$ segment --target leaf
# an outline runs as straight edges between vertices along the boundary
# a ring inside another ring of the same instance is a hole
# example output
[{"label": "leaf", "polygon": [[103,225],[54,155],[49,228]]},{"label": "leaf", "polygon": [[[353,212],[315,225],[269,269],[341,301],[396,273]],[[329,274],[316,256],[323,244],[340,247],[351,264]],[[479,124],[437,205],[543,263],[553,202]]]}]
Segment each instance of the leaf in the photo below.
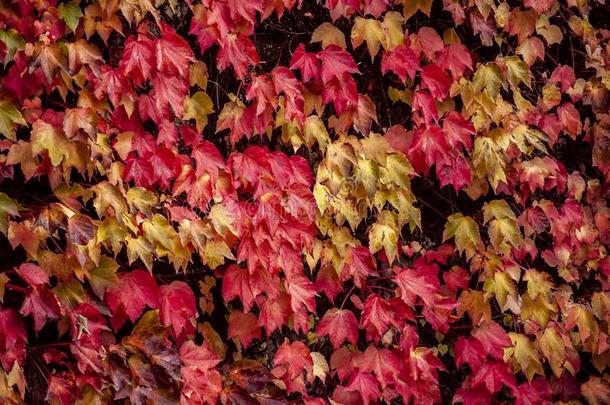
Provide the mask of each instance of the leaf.
[{"label": "leaf", "polygon": [[82,11],[79,6],[75,3],[63,3],[58,6],[58,10],[63,19],[66,24],[71,30],[73,32],[75,32],[78,25],[80,19],[83,15]]},{"label": "leaf", "polygon": [[399,232],[395,216],[392,212],[385,210],[380,213],[376,222],[371,227],[368,235],[369,239],[369,248],[372,254],[375,254],[383,248],[385,253],[388,258],[390,263],[392,263],[396,257],[397,253],[398,234]]},{"label": "leaf", "polygon": [[352,56],[343,49],[335,45],[330,45],[318,54],[321,62],[321,79],[325,84],[333,79],[343,80],[344,75],[351,73],[359,73],[358,68],[353,59]]},{"label": "leaf", "polygon": [[505,357],[514,359],[513,366],[516,370],[520,370],[524,372],[529,382],[530,380],[531,382],[535,374],[539,374],[544,375],[537,351],[531,341],[524,335],[512,332],[510,332],[509,336],[512,342],[512,347],[505,349]]},{"label": "leaf", "polygon": [[0,102],[0,134],[5,136],[9,139],[13,141],[17,141],[16,136],[15,129],[16,125],[27,125],[21,113],[12,103],[4,101],[5,102]]},{"label": "leaf", "polygon": [[185,120],[194,119],[196,122],[197,131],[202,132],[208,122],[208,115],[214,112],[213,103],[209,96],[200,90],[191,96],[184,97],[184,113],[181,119]]},{"label": "leaf", "polygon": [[394,73],[404,82],[407,78],[407,76],[414,81],[417,71],[421,70],[420,65],[420,61],[416,54],[406,45],[403,44],[390,51],[387,50],[383,53],[381,65],[381,70],[384,75],[390,71]]},{"label": "leaf", "polygon": [[[290,343],[286,338],[283,343],[276,352],[273,361],[274,365],[273,374],[282,378],[291,392],[290,387],[294,384],[296,380],[302,379],[303,372],[310,376],[313,372],[314,364],[308,348],[304,343],[297,341]],[[296,383],[297,388],[300,388],[298,383]]]},{"label": "leaf", "polygon": [[233,310],[230,315],[229,318],[228,339],[237,338],[241,345],[246,349],[254,339],[261,339],[261,331],[256,315],[252,313],[244,313],[238,310]]},{"label": "leaf", "polygon": [[6,193],[0,192],[0,232],[7,236],[8,227],[9,223],[8,218],[11,217],[19,217],[19,210],[23,209],[21,205],[16,201],[10,198]]},{"label": "leaf", "polygon": [[461,253],[465,252],[468,259],[469,259],[481,248],[482,244],[477,223],[470,216],[464,216],[459,212],[448,217],[443,233],[443,241],[454,238],[457,250]]},{"label": "leaf", "polygon": [[163,285],[159,287],[159,314],[161,323],[166,326],[171,326],[174,334],[178,342],[182,341],[186,336],[193,335],[195,331],[194,323],[194,319],[196,315],[196,308],[195,297],[189,285],[181,281],[174,281],[168,285]]},{"label": "leaf", "polygon": [[364,42],[366,42],[368,51],[372,61],[377,54],[380,46],[385,40],[385,34],[381,22],[375,19],[364,18],[357,16],[354,24],[352,27],[351,35],[352,47],[355,49],[359,47]]},{"label": "leaf", "polygon": [[89,282],[93,291],[98,297],[103,298],[106,291],[108,289],[116,286],[119,280],[116,274],[119,267],[115,260],[107,256],[101,256],[99,263],[99,265],[90,270],[88,274]]},{"label": "leaf", "polygon": [[154,309],[158,307],[159,301],[158,302],[159,292],[156,282],[148,272],[141,270],[135,270],[119,274],[119,281],[116,286],[107,290],[105,295],[105,299],[109,307],[112,314],[111,323],[116,331],[120,329],[127,319],[135,322],[140,316],[146,306]]},{"label": "leaf", "polygon": [[334,308],[332,308],[326,312],[318,325],[316,332],[318,336],[328,335],[334,349],[336,349],[342,345],[346,341],[350,342],[353,346],[357,345],[358,337],[358,323],[352,311]]},{"label": "leaf", "polygon": [[6,53],[4,63],[5,66],[11,61],[13,60],[15,53],[25,47],[25,42],[21,35],[17,31],[13,29],[3,30],[5,29],[0,29],[0,41],[5,44],[6,49]]},{"label": "leaf", "polygon": [[332,23],[324,22],[317,27],[312,34],[310,42],[311,43],[321,42],[323,48],[325,48],[332,44],[333,44],[341,48],[346,49],[346,44],[345,35],[336,27]]}]

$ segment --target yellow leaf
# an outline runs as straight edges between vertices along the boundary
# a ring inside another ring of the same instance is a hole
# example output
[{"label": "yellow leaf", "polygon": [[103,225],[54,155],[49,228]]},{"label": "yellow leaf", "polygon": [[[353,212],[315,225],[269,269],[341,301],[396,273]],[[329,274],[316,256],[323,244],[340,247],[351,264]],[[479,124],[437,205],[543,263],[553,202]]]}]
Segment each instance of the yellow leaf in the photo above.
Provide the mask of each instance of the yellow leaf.
[{"label": "yellow leaf", "polygon": [[423,12],[426,16],[430,16],[433,0],[400,0],[403,5],[403,13],[405,20],[407,20],[414,15],[419,11]]},{"label": "yellow leaf", "polygon": [[498,66],[494,63],[487,63],[479,66],[476,71],[473,78],[473,87],[475,92],[479,92],[486,89],[493,100],[498,97],[500,88],[506,88],[506,82]]},{"label": "yellow leaf", "polygon": [[517,247],[521,246],[522,237],[517,222],[508,218],[504,218],[502,219],[495,219],[490,222],[488,230],[489,237],[492,245],[496,251],[500,251],[507,255],[512,251],[510,246]]},{"label": "yellow leaf", "polygon": [[384,49],[389,51],[393,50],[404,42],[404,31],[402,27],[404,20],[402,16],[399,12],[394,11],[390,11],[385,14],[383,21],[383,25],[385,33]]},{"label": "yellow leaf", "polygon": [[448,217],[443,233],[443,242],[451,238],[455,238],[455,243],[457,250],[461,253],[466,252],[466,256],[469,260],[482,246],[482,243],[477,223],[470,216],[464,216],[459,212]]},{"label": "yellow leaf", "polygon": [[563,373],[566,354],[565,349],[565,345],[561,337],[554,327],[547,327],[539,338],[538,343],[541,351],[548,361],[556,377],[560,377]]},{"label": "yellow leaf", "polygon": [[372,61],[379,50],[380,45],[386,40],[382,23],[375,19],[367,19],[357,16],[351,32],[351,38],[353,49],[358,48],[362,43],[366,41],[368,50]]},{"label": "yellow leaf", "polygon": [[323,49],[332,44],[336,45],[344,49],[346,48],[346,44],[345,35],[339,29],[329,22],[324,22],[315,29],[313,33],[311,38],[310,43],[321,42]]},{"label": "yellow leaf", "polygon": [[544,37],[548,45],[558,44],[563,41],[563,34],[560,28],[556,25],[550,23],[548,15],[542,14],[538,19],[536,23],[536,32],[543,37]]},{"label": "yellow leaf", "polygon": [[523,371],[528,381],[532,380],[535,374],[545,375],[539,357],[538,353],[533,343],[529,340],[527,336],[509,331],[509,336],[512,342],[512,347],[505,348],[505,361],[512,358],[513,368],[516,371]]},{"label": "yellow leaf", "polygon": [[385,210],[380,213],[376,222],[372,225],[368,235],[369,239],[369,248],[372,254],[375,254],[383,248],[390,263],[392,263],[396,257],[397,251],[398,236],[399,230],[396,221],[395,214],[390,211]]},{"label": "yellow leaf", "polygon": [[182,118],[185,120],[194,119],[196,122],[197,131],[202,132],[208,122],[207,116],[213,112],[214,112],[213,103],[209,96],[204,91],[198,91],[192,96],[185,97],[184,102],[184,113]]},{"label": "yellow leaf", "polygon": [[15,128],[16,125],[27,125],[21,113],[12,103],[5,101],[0,102],[0,134],[5,136],[12,141],[16,141]]},{"label": "yellow leaf", "polygon": [[508,218],[516,221],[516,217],[514,213],[506,201],[502,199],[498,199],[485,203],[483,207],[484,223],[488,223],[492,219],[501,219]]},{"label": "yellow leaf", "polygon": [[141,187],[132,187],[126,193],[125,197],[130,207],[133,214],[138,214],[136,213],[141,212],[148,216],[152,216],[152,207],[158,203],[158,198],[156,194]]},{"label": "yellow leaf", "polygon": [[507,183],[506,175],[504,171],[506,164],[505,157],[502,148],[492,137],[480,136],[475,138],[474,147],[474,151],[472,157],[475,168],[477,173],[482,176],[486,176],[494,189],[497,189],[500,182]]},{"label": "yellow leaf", "polygon": [[508,81],[512,86],[517,87],[521,83],[525,83],[528,88],[531,88],[531,73],[528,65],[518,56],[511,56],[503,58],[503,61],[507,67],[508,75]]},{"label": "yellow leaf", "polygon": [[127,243],[127,249],[128,261],[130,265],[138,258],[142,260],[148,270],[152,273],[153,251],[153,247],[151,243],[143,237],[134,238],[128,235],[125,239]]}]

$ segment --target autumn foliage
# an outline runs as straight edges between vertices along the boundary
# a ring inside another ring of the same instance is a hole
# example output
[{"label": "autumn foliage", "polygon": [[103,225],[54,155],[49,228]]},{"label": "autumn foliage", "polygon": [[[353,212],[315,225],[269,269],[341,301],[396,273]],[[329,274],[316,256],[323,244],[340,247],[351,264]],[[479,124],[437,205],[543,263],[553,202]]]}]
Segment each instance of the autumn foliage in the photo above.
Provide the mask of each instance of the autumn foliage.
[{"label": "autumn foliage", "polygon": [[4,404],[284,404],[464,403],[489,404],[610,403],[610,69],[610,8],[599,0],[532,0],[503,2],[487,0],[7,0],[0,3],[0,233],[0,403]]}]

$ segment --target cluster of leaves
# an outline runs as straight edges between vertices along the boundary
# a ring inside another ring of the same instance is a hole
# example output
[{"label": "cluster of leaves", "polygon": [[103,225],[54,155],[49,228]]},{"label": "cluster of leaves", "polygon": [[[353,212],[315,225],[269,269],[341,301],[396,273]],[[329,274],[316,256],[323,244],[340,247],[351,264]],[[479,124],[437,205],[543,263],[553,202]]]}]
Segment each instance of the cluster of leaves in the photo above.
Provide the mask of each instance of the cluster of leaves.
[{"label": "cluster of leaves", "polygon": [[[487,404],[505,400],[519,404],[578,403],[606,404],[610,396],[610,207],[610,30],[604,25],[610,9],[594,0],[533,0],[501,2],[488,0],[327,0],[323,2],[288,0],[149,1],[145,0],[12,0],[0,4],[0,55],[4,61],[0,82],[0,240],[5,263],[0,274],[0,399],[1,403],[107,404],[303,403],[307,404],[440,403]],[[267,41],[270,33],[281,38],[281,47]]]}]

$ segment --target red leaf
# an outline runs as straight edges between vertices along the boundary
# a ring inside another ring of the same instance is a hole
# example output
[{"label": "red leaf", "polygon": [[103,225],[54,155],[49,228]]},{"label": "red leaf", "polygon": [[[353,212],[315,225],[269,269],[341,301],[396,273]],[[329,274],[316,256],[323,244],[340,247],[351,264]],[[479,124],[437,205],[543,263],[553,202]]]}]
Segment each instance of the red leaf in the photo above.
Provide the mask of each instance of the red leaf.
[{"label": "red leaf", "polygon": [[448,76],[435,64],[429,64],[424,67],[421,76],[422,82],[425,88],[429,90],[432,96],[439,100],[443,100],[447,96],[452,82]]},{"label": "red leaf", "polygon": [[431,166],[440,161],[444,161],[449,150],[443,131],[435,126],[431,126],[417,129],[414,133],[413,142],[408,156],[414,168],[417,172],[426,174]]},{"label": "red leaf", "polygon": [[472,149],[472,141],[471,136],[476,136],[476,131],[473,124],[468,120],[463,117],[463,115],[455,111],[451,111],[445,115],[443,122],[443,131],[447,138],[448,143],[451,148],[458,148],[462,146],[468,150]]},{"label": "red leaf", "polygon": [[125,43],[125,49],[119,66],[125,77],[132,79],[137,84],[141,84],[150,78],[155,66],[153,63],[155,50],[155,43],[144,35],[138,35],[136,40],[136,36],[130,36]]},{"label": "red leaf", "polygon": [[346,390],[359,393],[364,404],[367,405],[372,402],[376,401],[380,398],[381,394],[377,380],[370,373],[362,372],[358,372],[351,377],[347,385]]},{"label": "red leaf", "polygon": [[181,281],[175,281],[168,285],[159,286],[159,312],[161,323],[166,326],[171,326],[174,334],[178,342],[183,341],[184,337],[195,333],[195,328],[193,324],[193,320],[196,315],[196,302],[195,297],[190,287],[185,283]]},{"label": "red leaf", "polygon": [[551,81],[556,83],[560,83],[560,88],[562,93],[564,93],[574,85],[576,81],[575,73],[573,68],[569,66],[565,65],[561,65],[556,67],[552,73],[551,77]]},{"label": "red leaf", "polygon": [[436,296],[439,292],[439,282],[435,275],[429,272],[421,271],[418,269],[401,269],[395,277],[394,280],[401,290],[401,298],[406,304],[412,307],[416,304],[417,299],[420,298],[426,306],[433,306]]},{"label": "red leaf", "polygon": [[58,319],[62,312],[61,306],[56,295],[48,288],[44,286],[41,286],[36,289],[33,289],[28,292],[23,302],[20,312],[23,316],[32,315],[34,320],[34,330],[38,332],[42,329],[48,320]]},{"label": "red leaf", "polygon": [[278,349],[274,357],[274,368],[272,372],[275,376],[282,379],[286,385],[289,392],[299,391],[304,393],[304,388],[303,373],[305,370],[306,375],[313,375],[313,361],[311,357],[309,348],[304,343],[297,341],[290,343],[286,338],[283,343]]},{"label": "red leaf", "polygon": [[375,374],[377,379],[383,388],[396,383],[396,380],[400,373],[402,366],[401,361],[397,355],[392,351],[387,349],[378,349],[372,345],[369,345],[364,353],[358,354],[354,359],[354,366],[363,371],[368,371]]},{"label": "red leaf", "polygon": [[243,80],[248,70],[249,66],[259,64],[259,57],[252,41],[247,36],[240,34],[234,34],[232,33],[223,37],[223,41],[219,50],[217,57],[217,63],[218,67],[221,71],[225,69],[230,65],[232,66],[238,78]]},{"label": "red leaf", "polygon": [[290,69],[299,69],[304,83],[312,80],[319,81],[321,78],[321,62],[316,53],[306,52],[304,44],[300,44],[295,50],[291,58],[290,65]]},{"label": "red leaf", "polygon": [[355,285],[359,288],[361,287],[363,282],[366,281],[367,277],[376,273],[377,267],[368,247],[359,246],[350,250],[345,260],[341,275],[341,280],[343,281],[347,280],[350,276],[353,277]]},{"label": "red leaf", "polygon": [[184,78],[188,78],[189,63],[194,61],[194,55],[187,41],[175,32],[168,24],[161,23],[161,36],[155,43],[156,66],[158,71],[164,73],[166,77],[172,77],[177,73]]},{"label": "red leaf", "polygon": [[537,377],[533,381],[520,384],[514,392],[513,392],[516,400],[514,405],[550,405],[552,402],[552,393],[551,388],[548,383],[544,378]]},{"label": "red leaf", "polygon": [[493,321],[482,321],[472,332],[472,336],[481,342],[486,353],[498,359],[503,359],[503,348],[507,347],[511,345],[511,341],[508,335],[500,325]]},{"label": "red leaf", "polygon": [[212,369],[222,361],[215,352],[211,351],[206,341],[201,346],[197,346],[193,341],[188,340],[185,343],[181,345],[179,353],[182,361],[186,367],[193,367],[204,370],[208,370]]},{"label": "red leaf", "polygon": [[501,390],[503,385],[515,389],[516,385],[515,377],[512,372],[508,364],[501,362],[494,362],[488,361],[477,367],[473,367],[472,384],[474,386],[482,384],[492,393],[495,393]]},{"label": "red leaf", "polygon": [[27,340],[27,333],[21,316],[14,310],[10,308],[0,308],[0,360],[4,370],[11,370],[15,361],[22,365],[25,357],[25,343]]},{"label": "red leaf", "polygon": [[239,297],[245,310],[248,311],[251,309],[254,302],[254,297],[250,285],[251,284],[249,275],[247,270],[243,269],[236,265],[232,264],[227,269],[223,277],[222,295],[225,302],[229,302],[235,298]]},{"label": "red leaf", "polygon": [[473,62],[467,48],[462,44],[451,44],[443,49],[442,53],[437,57],[436,63],[442,68],[451,72],[453,78],[457,79],[462,76],[467,69],[472,71]]},{"label": "red leaf", "polygon": [[182,116],[184,112],[184,98],[188,91],[188,85],[187,81],[178,76],[163,74],[155,74],[152,78],[153,87],[152,95],[155,99],[155,104],[158,109],[162,109],[169,105],[177,116]]},{"label": "red leaf", "polygon": [[49,278],[42,268],[37,265],[33,263],[23,263],[17,268],[15,270],[19,276],[31,286],[34,287],[46,284],[49,282]]},{"label": "red leaf", "polygon": [[356,318],[352,311],[334,308],[332,308],[325,313],[318,326],[316,332],[319,336],[328,335],[333,348],[336,349],[342,345],[347,340],[355,346],[358,340],[358,323]]},{"label": "red leaf", "polygon": [[261,330],[258,324],[258,320],[255,314],[251,313],[245,313],[238,310],[233,310],[229,317],[228,338],[237,338],[244,348],[247,348],[253,340],[261,338]]},{"label": "red leaf", "polygon": [[111,323],[114,329],[118,330],[124,323],[128,319],[134,322],[138,319],[146,306],[157,309],[159,292],[156,282],[148,272],[143,270],[135,270],[119,274],[119,281],[117,285],[111,288],[106,291],[105,300],[107,302],[112,314]]},{"label": "red leaf", "polygon": [[141,157],[131,157],[126,162],[124,169],[124,178],[126,182],[133,181],[135,185],[140,187],[149,188],[155,183],[153,169],[153,167],[149,160]]},{"label": "red leaf", "polygon": [[333,79],[342,80],[346,74],[359,72],[358,68],[352,57],[348,52],[336,45],[331,44],[318,54],[321,61],[321,75],[322,81],[326,84]]},{"label": "red leaf", "polygon": [[413,109],[421,112],[424,118],[426,125],[430,125],[434,122],[438,122],[438,114],[437,110],[436,105],[433,98],[428,91],[419,90],[415,92],[413,100]]},{"label": "red leaf", "polygon": [[385,51],[382,56],[381,69],[382,73],[385,74],[390,71],[394,72],[403,82],[407,80],[407,76],[412,80],[414,80],[417,71],[421,70],[420,65],[420,61],[417,55],[405,44],[403,44],[391,51]]}]

